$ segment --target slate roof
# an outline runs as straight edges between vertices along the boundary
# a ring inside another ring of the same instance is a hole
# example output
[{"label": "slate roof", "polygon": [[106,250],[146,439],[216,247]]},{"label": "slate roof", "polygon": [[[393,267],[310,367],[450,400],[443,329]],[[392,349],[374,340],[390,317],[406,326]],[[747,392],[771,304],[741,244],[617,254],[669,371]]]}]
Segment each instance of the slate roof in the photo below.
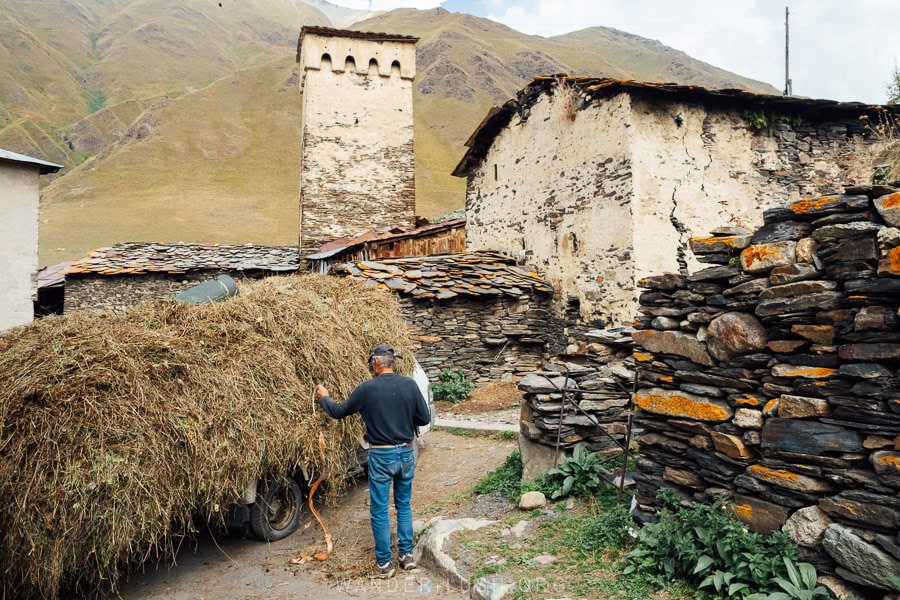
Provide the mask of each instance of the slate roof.
[{"label": "slate roof", "polygon": [[34,167],[38,168],[41,174],[54,173],[65,167],[62,165],[46,161],[0,148],[0,163],[6,163]]},{"label": "slate roof", "polygon": [[130,242],[92,251],[84,258],[72,262],[60,272],[64,275],[136,275],[152,273],[180,274],[203,270],[287,272],[299,270],[299,254],[297,246],[213,245],[187,244],[165,244]]},{"label": "slate roof", "polygon": [[602,98],[625,92],[640,94],[677,101],[693,101],[698,103],[725,107],[764,110],[793,115],[814,115],[819,119],[825,119],[832,115],[847,115],[875,117],[885,113],[900,116],[900,105],[872,105],[861,103],[768,94],[760,94],[734,88],[710,89],[695,85],[682,85],[674,83],[644,82],[623,79],[588,77],[576,77],[560,74],[538,76],[517,94],[516,98],[508,101],[501,107],[492,107],[465,143],[468,149],[452,174],[459,177],[466,177],[471,170],[480,164],[497,135],[510,123],[515,113],[527,118],[527,111],[541,96],[562,83],[576,86],[589,98]]},{"label": "slate roof", "polygon": [[303,38],[307,34],[312,34],[333,37],[339,37],[368,40],[373,41],[389,41],[409,43],[413,43],[417,42],[419,38],[411,36],[374,32],[365,32],[352,30],[338,29],[319,26],[304,26],[301,28],[300,39],[301,43]]},{"label": "slate roof", "polygon": [[345,263],[334,267],[334,273],[418,299],[446,300],[460,296],[475,298],[519,298],[537,293],[552,294],[552,287],[535,273],[516,267],[514,259],[502,254],[491,252],[474,252],[474,253],[386,259]]}]

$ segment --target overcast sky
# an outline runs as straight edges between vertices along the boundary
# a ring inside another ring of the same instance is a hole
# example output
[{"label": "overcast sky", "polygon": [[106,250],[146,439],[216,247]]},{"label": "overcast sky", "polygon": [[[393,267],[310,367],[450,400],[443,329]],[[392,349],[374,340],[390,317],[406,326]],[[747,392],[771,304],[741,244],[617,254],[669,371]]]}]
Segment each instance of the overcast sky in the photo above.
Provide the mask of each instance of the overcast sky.
[{"label": "overcast sky", "polygon": [[[389,10],[401,7],[430,8],[441,6],[453,12],[465,12],[497,21],[525,33],[549,37],[593,26],[612,27],[653,39],[686,52],[693,57],[748,77],[769,83],[779,90],[784,88],[785,6],[790,8],[790,70],[794,95],[881,104],[887,100],[886,87],[893,67],[900,59],[900,0],[679,0],[522,0],[371,0],[372,10]],[[338,5],[367,10],[370,0],[330,0]]]}]

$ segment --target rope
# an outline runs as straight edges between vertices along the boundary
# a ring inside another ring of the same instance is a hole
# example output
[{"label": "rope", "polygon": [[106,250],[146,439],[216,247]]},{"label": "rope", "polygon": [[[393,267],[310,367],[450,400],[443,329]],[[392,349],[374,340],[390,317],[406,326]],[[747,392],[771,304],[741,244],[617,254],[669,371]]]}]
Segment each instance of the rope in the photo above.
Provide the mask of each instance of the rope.
[{"label": "rope", "polygon": [[333,538],[326,525],[313,505],[313,499],[318,486],[321,484],[325,467],[325,455],[326,445],[323,432],[319,431],[319,445],[321,460],[321,468],[318,477],[311,487],[308,496],[308,505],[311,512],[322,528],[325,536],[326,546],[323,550],[314,548],[302,550],[299,557],[294,557],[289,559],[289,564],[304,564],[313,560],[324,561],[333,551]]}]

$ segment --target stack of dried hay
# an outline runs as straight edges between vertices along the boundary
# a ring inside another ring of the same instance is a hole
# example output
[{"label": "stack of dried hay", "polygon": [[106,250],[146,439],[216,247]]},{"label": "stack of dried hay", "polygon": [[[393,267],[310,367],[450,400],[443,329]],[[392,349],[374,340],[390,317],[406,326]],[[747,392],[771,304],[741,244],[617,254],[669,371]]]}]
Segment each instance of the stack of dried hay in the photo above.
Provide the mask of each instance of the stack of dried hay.
[{"label": "stack of dried hay", "polygon": [[124,317],[100,312],[81,312],[43,320],[0,336],[0,532],[0,598],[57,597],[61,586],[74,586],[78,594],[89,594],[103,587],[113,587],[120,567],[171,551],[173,538],[190,528],[192,514],[217,519],[250,481],[266,474],[285,474],[300,464],[318,465],[318,431],[325,429],[328,450],[325,478],[340,481],[364,428],[358,416],[341,422],[329,420],[312,402],[315,384],[324,382],[338,401],[369,375],[366,364],[367,350],[376,343],[389,342],[407,357],[413,355],[399,307],[390,294],[344,280],[320,276],[291,276],[245,284],[240,295],[221,304],[179,305],[170,302],[142,305]]}]

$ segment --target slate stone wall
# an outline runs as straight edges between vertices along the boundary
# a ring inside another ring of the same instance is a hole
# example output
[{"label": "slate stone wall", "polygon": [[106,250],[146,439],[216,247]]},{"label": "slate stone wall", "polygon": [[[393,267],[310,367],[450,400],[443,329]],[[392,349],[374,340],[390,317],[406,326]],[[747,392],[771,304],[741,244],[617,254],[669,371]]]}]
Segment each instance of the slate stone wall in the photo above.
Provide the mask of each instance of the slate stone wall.
[{"label": "slate stone wall", "polygon": [[[180,291],[216,277],[222,273],[216,271],[211,272],[189,273],[175,275],[159,274],[123,275],[119,276],[99,275],[66,275],[64,312],[88,308],[123,311],[139,303],[174,297]],[[237,281],[239,292],[242,280],[256,279],[269,275],[267,271],[240,274],[228,273]]]},{"label": "slate stone wall", "polygon": [[552,297],[526,296],[518,300],[504,298],[489,300],[455,298],[450,301],[413,300],[409,297],[401,297],[401,308],[415,340],[421,345],[416,352],[417,358],[433,382],[437,381],[441,370],[447,368],[463,368],[477,385],[499,380],[510,380],[513,375],[520,375],[538,369],[559,337],[565,325],[553,310]]},{"label": "slate stone wall", "polygon": [[736,516],[758,532],[786,531],[801,547],[801,558],[862,588],[859,597],[879,597],[892,588],[885,577],[900,574],[900,382],[897,377],[900,358],[900,194],[886,188],[851,188],[843,195],[807,199],[764,212],[765,225],[753,234],[727,228],[712,237],[691,240],[698,257],[719,265],[688,274],[645,277],[634,338],[638,380],[636,424],[641,428],[637,499],[644,519],[653,519],[656,490],[669,486],[688,501],[710,501],[720,496],[732,499]]}]

